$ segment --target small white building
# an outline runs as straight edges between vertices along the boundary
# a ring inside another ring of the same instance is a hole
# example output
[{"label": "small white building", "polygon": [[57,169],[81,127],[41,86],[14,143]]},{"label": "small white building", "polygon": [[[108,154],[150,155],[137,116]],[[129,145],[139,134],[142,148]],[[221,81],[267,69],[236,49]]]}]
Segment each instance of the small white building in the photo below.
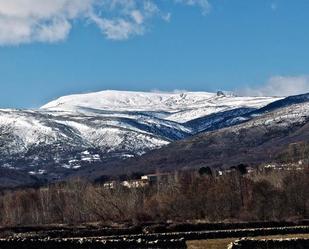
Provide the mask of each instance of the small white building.
[{"label": "small white building", "polygon": [[117,182],[115,181],[108,181],[110,182],[105,182],[103,185],[104,188],[109,189],[115,189],[117,184]]},{"label": "small white building", "polygon": [[121,185],[128,188],[139,188],[144,187],[150,184],[149,183],[147,180],[140,179],[138,180],[129,180],[121,182]]}]

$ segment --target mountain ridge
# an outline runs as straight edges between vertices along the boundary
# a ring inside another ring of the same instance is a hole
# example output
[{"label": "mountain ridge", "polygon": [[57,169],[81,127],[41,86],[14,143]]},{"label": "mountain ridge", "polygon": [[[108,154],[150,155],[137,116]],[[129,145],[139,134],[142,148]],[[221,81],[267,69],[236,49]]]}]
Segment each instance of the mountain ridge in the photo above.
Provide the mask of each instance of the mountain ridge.
[{"label": "mountain ridge", "polygon": [[103,91],[98,93],[65,96],[48,103],[37,110],[24,110],[4,109],[0,110],[0,167],[8,169],[26,172],[37,177],[49,180],[58,180],[74,171],[93,166],[103,165],[128,158],[140,156],[152,150],[160,148],[176,141],[188,138],[200,132],[219,129],[237,124],[247,114],[257,110],[282,98],[260,97],[238,97],[231,94],[202,92],[168,93],[153,93],[110,91]]},{"label": "mountain ridge", "polygon": [[[156,112],[161,118],[182,123],[197,118],[217,112],[244,106],[259,108],[282,98],[276,97],[240,97],[230,94],[226,95],[221,92],[214,93],[206,92],[189,92],[173,93],[141,92],[119,91],[110,90],[93,93],[78,94],[61,97],[42,106],[41,109],[45,110],[82,112],[83,109],[88,108],[99,110],[112,111],[130,111],[147,113],[148,112],[152,113]],[[188,117],[183,113],[187,112]]]},{"label": "mountain ridge", "polygon": [[129,159],[124,162],[115,163],[104,167],[93,172],[83,172],[84,175],[88,175],[92,179],[99,175],[105,175],[130,174],[133,172],[164,172],[187,169],[197,169],[201,167],[208,167],[223,170],[242,163],[252,166],[256,166],[269,163],[309,163],[308,152],[309,154],[309,141],[309,98],[300,103],[294,103],[290,105],[257,117],[237,125],[208,132],[203,132],[191,137],[175,142],[156,150],[154,150],[140,157]]}]

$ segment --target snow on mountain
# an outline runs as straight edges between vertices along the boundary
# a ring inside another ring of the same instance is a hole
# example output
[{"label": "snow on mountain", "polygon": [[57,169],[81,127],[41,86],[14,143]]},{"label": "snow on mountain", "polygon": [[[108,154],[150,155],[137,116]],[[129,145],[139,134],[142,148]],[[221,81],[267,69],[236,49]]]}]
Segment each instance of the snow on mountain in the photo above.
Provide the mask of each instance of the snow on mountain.
[{"label": "snow on mountain", "polygon": [[302,124],[306,123],[309,119],[309,102],[293,104],[290,106],[285,106],[277,110],[267,113],[247,122],[240,126],[236,126],[234,130],[236,132],[240,129],[251,127],[269,128],[272,127],[289,127],[295,124]]},{"label": "snow on mountain", "polygon": [[238,97],[231,94],[202,92],[163,93],[149,92],[141,92],[113,91],[110,90],[94,93],[64,96],[43,106],[42,109],[58,111],[69,111],[80,112],[88,108],[91,109],[110,111],[148,112],[150,114],[164,119],[182,123],[217,112],[225,111],[237,108],[245,107],[259,108],[281,98],[263,97]]},{"label": "snow on mountain", "polygon": [[49,103],[37,110],[14,110],[8,109],[0,110],[0,166],[12,169],[28,170],[32,175],[39,174],[60,174],[58,169],[75,169],[95,163],[140,155],[150,150],[164,146],[171,142],[185,138],[204,130],[210,130],[228,126],[234,124],[230,119],[237,119],[244,114],[265,106],[279,99],[267,97],[240,97],[220,92],[216,93],[200,92],[165,93],[112,91],[103,91],[94,93],[65,96]]},{"label": "snow on mountain", "polygon": [[71,110],[80,107],[87,107],[95,109],[109,110],[130,111],[171,111],[180,109],[186,106],[199,105],[203,101],[212,98],[215,94],[206,92],[182,93],[166,93],[144,92],[114,91],[108,90],[100,92],[84,94],[65,96],[49,103],[42,107],[43,109],[64,110]]},{"label": "snow on mountain", "polygon": [[[167,170],[188,169],[194,169],[205,166],[216,168],[228,168],[243,163],[252,166],[268,163],[297,162],[300,160],[307,160],[306,150],[309,139],[309,94],[290,97],[273,103],[258,111],[244,114],[236,118],[246,120],[246,122],[240,122],[235,125],[209,132],[203,132],[183,140],[176,143],[172,143],[162,148],[151,153],[148,153],[136,159],[118,163],[117,167],[113,168],[107,168],[101,171],[100,174],[107,174],[114,169],[113,175],[125,169],[130,169],[132,173],[137,170],[144,172],[153,172],[157,169]],[[206,124],[209,117],[205,117]],[[91,173],[94,178],[97,175]],[[218,115],[214,118],[220,118]]]}]

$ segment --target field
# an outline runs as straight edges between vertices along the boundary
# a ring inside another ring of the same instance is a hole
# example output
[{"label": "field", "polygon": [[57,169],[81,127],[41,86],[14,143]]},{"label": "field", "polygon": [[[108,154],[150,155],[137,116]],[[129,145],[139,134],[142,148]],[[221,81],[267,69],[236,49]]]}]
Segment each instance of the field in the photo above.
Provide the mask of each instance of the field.
[{"label": "field", "polygon": [[[228,244],[235,241],[236,240],[240,238],[225,238],[223,239],[212,239],[206,240],[192,241],[188,241],[187,243],[188,249],[206,249],[204,248],[211,249],[227,249]],[[283,235],[269,236],[263,236],[253,237],[256,239],[278,239],[297,238],[309,238],[309,234],[289,234],[291,235],[287,235],[281,236]]]}]

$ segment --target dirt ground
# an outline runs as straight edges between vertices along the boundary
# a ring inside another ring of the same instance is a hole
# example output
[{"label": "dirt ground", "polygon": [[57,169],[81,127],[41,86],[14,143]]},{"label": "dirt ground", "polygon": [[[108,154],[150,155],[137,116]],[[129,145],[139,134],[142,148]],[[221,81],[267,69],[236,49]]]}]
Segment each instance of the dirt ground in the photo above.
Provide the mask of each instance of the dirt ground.
[{"label": "dirt ground", "polygon": [[[228,244],[240,238],[227,238],[225,239],[214,239],[195,241],[187,241],[188,249],[227,249]],[[290,235],[286,235],[282,236],[283,235],[271,236],[265,236],[253,237],[256,239],[270,239],[299,238],[309,238],[309,234],[294,234]]]}]

